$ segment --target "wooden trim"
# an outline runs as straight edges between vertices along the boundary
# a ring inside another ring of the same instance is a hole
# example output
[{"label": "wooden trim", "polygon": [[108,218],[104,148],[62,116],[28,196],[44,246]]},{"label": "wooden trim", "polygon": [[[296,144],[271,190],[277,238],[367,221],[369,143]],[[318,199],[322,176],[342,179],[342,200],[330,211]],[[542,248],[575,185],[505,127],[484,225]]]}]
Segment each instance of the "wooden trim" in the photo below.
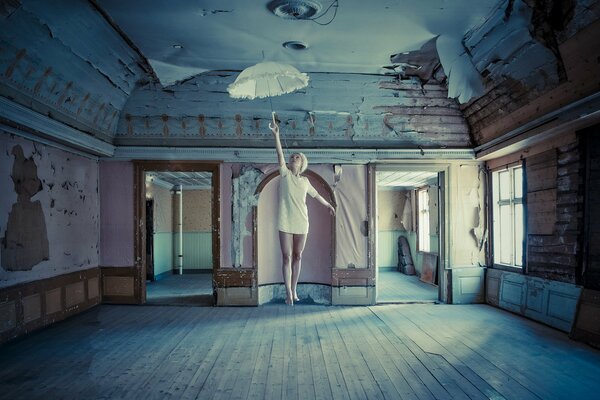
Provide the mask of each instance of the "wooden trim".
[{"label": "wooden trim", "polygon": [[[100,304],[103,294],[98,290],[98,296],[90,299],[88,286],[91,279],[97,279],[100,286],[100,270],[97,266],[86,270],[80,270],[49,278],[21,284],[0,289],[0,306],[11,307],[13,302],[15,315],[15,326],[11,329],[0,332],[0,344],[10,340],[64,319]],[[70,285],[83,282],[83,301],[67,308],[66,288]],[[25,310],[24,299],[39,295],[39,317],[25,322]],[[57,311],[49,311],[46,303],[47,293],[51,293],[60,289],[60,305]]]},{"label": "wooden trim", "polygon": [[258,287],[257,282],[257,272],[256,268],[221,268],[214,271],[213,280],[213,284],[216,288],[239,287],[250,287],[254,288]]},{"label": "wooden trim", "polygon": [[352,269],[346,268],[332,268],[332,287],[353,286],[375,286],[375,269],[369,268]]},{"label": "wooden trim", "polygon": [[221,245],[220,224],[220,169],[221,161],[207,161],[185,160],[170,161],[154,160],[135,160],[134,165],[134,257],[135,262],[134,267],[136,272],[135,279],[135,303],[142,304],[146,302],[146,256],[145,201],[146,195],[144,174],[149,171],[161,171],[182,172],[197,171],[212,172],[212,199],[211,210],[213,262],[213,273],[221,267],[220,249]]},{"label": "wooden trim", "polygon": [[[377,231],[378,227],[376,215],[377,215],[377,191],[376,168],[374,164],[369,164],[367,167],[367,180],[366,184],[367,190],[367,217],[368,225],[367,240],[368,244],[367,249],[367,268],[376,271],[377,269]],[[376,274],[372,274],[374,278]]]},{"label": "wooden trim", "polygon": [[[128,266],[124,267],[100,267],[101,277],[100,281],[102,297],[102,303],[107,304],[139,304],[138,291],[137,293],[138,287],[136,279],[138,275],[136,266]],[[134,281],[134,288],[133,296],[129,296],[113,295],[107,294],[107,289],[105,286],[105,279],[108,277],[131,277]]]}]

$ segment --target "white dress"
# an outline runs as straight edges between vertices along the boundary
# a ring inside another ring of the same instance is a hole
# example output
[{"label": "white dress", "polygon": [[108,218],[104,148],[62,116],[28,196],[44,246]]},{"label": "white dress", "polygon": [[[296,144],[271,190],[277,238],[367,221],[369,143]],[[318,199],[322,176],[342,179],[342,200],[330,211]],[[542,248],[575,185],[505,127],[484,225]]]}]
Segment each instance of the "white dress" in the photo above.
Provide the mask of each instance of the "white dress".
[{"label": "white dress", "polygon": [[285,165],[280,168],[278,227],[279,231],[295,234],[307,234],[309,226],[307,206],[306,205],[306,196],[307,192],[311,197],[315,197],[319,194],[310,183],[307,177],[301,176],[295,176]]}]

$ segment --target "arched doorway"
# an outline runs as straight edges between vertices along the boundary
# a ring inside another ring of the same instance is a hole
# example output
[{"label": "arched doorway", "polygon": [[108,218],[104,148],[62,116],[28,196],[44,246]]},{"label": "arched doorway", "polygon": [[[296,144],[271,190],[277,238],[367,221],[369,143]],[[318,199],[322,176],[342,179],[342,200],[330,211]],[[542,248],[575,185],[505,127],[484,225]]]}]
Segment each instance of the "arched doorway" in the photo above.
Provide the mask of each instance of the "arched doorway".
[{"label": "arched doorway", "polygon": [[[277,203],[279,172],[275,171],[265,177],[256,190],[259,198],[254,220],[255,226],[255,251],[258,280],[259,304],[271,302],[283,302],[285,298],[285,292],[281,267],[282,263],[277,226]],[[298,292],[301,302],[327,304],[331,303],[331,280],[335,254],[335,218],[329,214],[328,210],[308,196],[307,200],[310,228],[302,261],[302,267],[298,287]],[[335,199],[331,188],[325,180],[315,171],[307,170],[304,174],[322,197],[335,204]]]}]

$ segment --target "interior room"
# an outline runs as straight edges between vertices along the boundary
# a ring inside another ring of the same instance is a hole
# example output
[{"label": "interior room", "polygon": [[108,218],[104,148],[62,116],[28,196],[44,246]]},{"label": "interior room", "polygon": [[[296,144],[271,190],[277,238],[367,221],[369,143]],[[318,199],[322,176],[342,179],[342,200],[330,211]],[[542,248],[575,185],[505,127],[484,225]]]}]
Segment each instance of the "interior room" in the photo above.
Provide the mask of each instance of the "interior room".
[{"label": "interior room", "polygon": [[440,228],[439,220],[445,217],[439,213],[444,209],[439,206],[440,196],[438,171],[412,171],[398,170],[398,167],[380,167],[376,173],[377,183],[377,235],[376,239],[377,243],[377,303],[411,303],[434,302],[439,299],[438,265]]},{"label": "interior room", "polygon": [[600,274],[598,221],[600,133],[600,0],[268,0],[246,1],[0,0],[0,398],[85,398],[478,398],[538,399],[593,398],[600,390]]}]

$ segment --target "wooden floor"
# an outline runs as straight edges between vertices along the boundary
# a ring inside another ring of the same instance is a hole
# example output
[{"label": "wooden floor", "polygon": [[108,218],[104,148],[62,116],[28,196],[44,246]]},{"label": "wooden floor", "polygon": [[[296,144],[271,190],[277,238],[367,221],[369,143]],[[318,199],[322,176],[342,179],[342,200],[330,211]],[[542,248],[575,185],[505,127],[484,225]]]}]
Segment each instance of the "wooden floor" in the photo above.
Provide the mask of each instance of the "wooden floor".
[{"label": "wooden floor", "polygon": [[[189,305],[193,306],[204,305],[212,306],[214,302],[213,297],[212,274],[208,273],[199,274],[169,275],[157,281],[152,282],[146,281],[147,295],[147,303],[153,305]],[[395,270],[381,268],[378,273],[377,288],[377,303],[413,303],[436,302],[438,298],[438,287],[420,281],[418,277],[405,275]]]},{"label": "wooden floor", "polygon": [[153,305],[207,305],[212,306],[214,302],[213,296],[212,279],[212,273],[197,273],[199,274],[168,275],[161,279],[156,281],[147,281],[146,285],[147,303]]},{"label": "wooden floor", "polygon": [[438,287],[421,281],[416,275],[406,275],[394,270],[380,268],[378,272],[377,287],[377,303],[413,303],[434,302],[438,300]]},{"label": "wooden floor", "polygon": [[461,305],[412,304],[362,307],[300,306],[271,305],[251,308],[179,307],[101,306],[0,348],[0,398],[5,399],[274,399],[565,399],[597,399],[600,392],[600,352],[568,339],[566,334],[487,305]]}]

